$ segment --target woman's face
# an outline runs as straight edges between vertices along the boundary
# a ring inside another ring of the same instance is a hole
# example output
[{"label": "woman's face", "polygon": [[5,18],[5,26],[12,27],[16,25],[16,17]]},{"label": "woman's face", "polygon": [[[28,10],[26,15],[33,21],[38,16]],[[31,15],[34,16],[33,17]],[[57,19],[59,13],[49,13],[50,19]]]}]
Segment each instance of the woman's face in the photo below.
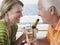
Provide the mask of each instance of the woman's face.
[{"label": "woman's face", "polygon": [[20,21],[21,16],[22,18],[22,6],[20,4],[16,4],[12,6],[11,10],[7,12],[9,18],[12,23],[15,22],[15,23],[19,23]]}]

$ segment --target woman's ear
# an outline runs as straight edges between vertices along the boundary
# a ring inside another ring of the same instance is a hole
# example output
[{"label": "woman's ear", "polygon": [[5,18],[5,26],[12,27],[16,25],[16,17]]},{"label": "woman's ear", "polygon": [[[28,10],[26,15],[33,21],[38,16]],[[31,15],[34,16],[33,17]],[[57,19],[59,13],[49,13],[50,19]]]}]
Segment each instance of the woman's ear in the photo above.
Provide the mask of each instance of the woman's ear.
[{"label": "woman's ear", "polygon": [[52,15],[56,15],[57,11],[56,13],[56,8],[53,6],[52,5],[49,9],[50,14]]},{"label": "woman's ear", "polygon": [[6,22],[7,22],[11,21],[9,20],[9,16],[8,13],[5,13],[5,18]]}]

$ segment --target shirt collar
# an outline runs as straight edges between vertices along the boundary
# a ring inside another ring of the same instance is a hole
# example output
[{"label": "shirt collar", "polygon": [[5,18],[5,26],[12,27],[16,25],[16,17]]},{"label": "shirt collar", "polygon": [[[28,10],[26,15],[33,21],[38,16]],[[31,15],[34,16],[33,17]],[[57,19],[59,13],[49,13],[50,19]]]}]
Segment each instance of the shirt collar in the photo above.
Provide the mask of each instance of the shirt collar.
[{"label": "shirt collar", "polygon": [[55,28],[56,30],[60,30],[60,18]]}]

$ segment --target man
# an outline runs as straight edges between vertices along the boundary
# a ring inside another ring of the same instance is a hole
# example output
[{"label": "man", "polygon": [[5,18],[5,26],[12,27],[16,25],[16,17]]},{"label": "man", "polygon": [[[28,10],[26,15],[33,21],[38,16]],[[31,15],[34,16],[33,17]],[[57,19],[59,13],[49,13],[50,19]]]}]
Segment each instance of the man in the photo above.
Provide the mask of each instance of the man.
[{"label": "man", "polygon": [[39,0],[38,5],[39,12],[39,16],[41,16],[44,24],[49,24],[48,33],[47,37],[50,43],[50,45],[60,45],[60,18],[59,20],[60,16],[60,7],[59,3],[60,5],[60,0]]}]

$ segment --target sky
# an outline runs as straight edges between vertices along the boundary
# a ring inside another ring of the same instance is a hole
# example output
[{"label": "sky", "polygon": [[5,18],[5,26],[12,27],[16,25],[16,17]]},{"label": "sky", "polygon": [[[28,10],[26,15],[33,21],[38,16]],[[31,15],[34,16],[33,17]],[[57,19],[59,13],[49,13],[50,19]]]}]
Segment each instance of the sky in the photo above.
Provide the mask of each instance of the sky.
[{"label": "sky", "polygon": [[25,4],[37,4],[38,0],[20,0]]},{"label": "sky", "polygon": [[0,0],[0,7],[1,5],[1,4],[3,0]]}]

